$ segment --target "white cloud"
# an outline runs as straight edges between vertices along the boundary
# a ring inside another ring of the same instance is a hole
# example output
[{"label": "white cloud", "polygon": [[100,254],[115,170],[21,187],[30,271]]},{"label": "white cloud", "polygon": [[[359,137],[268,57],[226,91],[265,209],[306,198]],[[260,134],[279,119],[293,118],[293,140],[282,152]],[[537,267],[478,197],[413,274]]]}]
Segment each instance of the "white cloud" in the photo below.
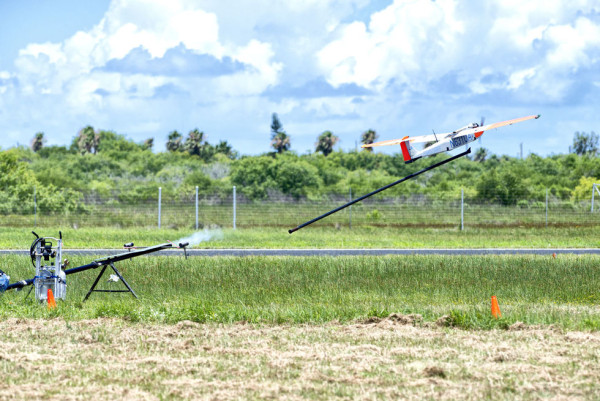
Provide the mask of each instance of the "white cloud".
[{"label": "white cloud", "polygon": [[431,85],[449,74],[454,75],[476,95],[498,90],[521,90],[525,98],[532,89],[556,102],[566,95],[572,82],[570,74],[582,68],[598,67],[598,56],[589,56],[600,51],[600,21],[589,16],[597,15],[592,2],[586,1],[498,1],[477,5],[451,0],[432,1],[396,0],[392,5],[372,15],[368,28],[362,21],[341,25],[337,30],[338,37],[323,47],[318,54],[323,73],[331,84],[353,83],[383,90],[392,82],[395,86],[405,83],[405,91],[424,93],[434,90]]},{"label": "white cloud", "polygon": [[453,60],[456,44],[464,30],[464,23],[456,17],[456,4],[453,0],[427,1],[412,0],[408,1],[397,1],[383,10],[372,15],[368,28],[361,22],[354,22],[340,27],[339,38],[326,45],[318,54],[322,69],[332,84],[355,83],[365,86],[379,87],[393,79],[399,82],[412,82],[415,75],[434,77],[447,68],[439,68],[437,62]]},{"label": "white cloud", "polygon": [[[113,82],[107,82],[107,76],[94,70],[103,67],[110,59],[122,59],[134,49],[142,48],[155,58],[163,57],[166,51],[181,45],[198,54],[208,54],[220,59],[227,56],[255,67],[252,73],[246,74],[245,79],[252,78],[252,84],[239,89],[242,94],[247,94],[250,87],[253,93],[259,93],[276,80],[280,65],[271,61],[273,53],[269,45],[256,40],[250,40],[244,44],[226,46],[219,41],[217,15],[198,9],[193,9],[184,2],[149,2],[125,0],[114,2],[100,23],[89,32],[78,32],[63,43],[31,44],[21,51],[17,61],[18,75],[24,84],[46,93],[63,93],[84,103],[87,90],[88,101],[93,100],[95,91],[101,88],[117,93],[114,83],[119,82],[123,85],[127,80],[112,74]],[[166,81],[153,77],[137,77],[138,89],[163,85]],[[151,96],[153,91],[139,92],[140,96]],[[70,89],[77,93],[64,93]],[[120,90],[125,91],[127,87],[121,86]],[[237,94],[230,89],[231,95]],[[66,85],[75,81],[75,85]]]},{"label": "white cloud", "polygon": [[[163,4],[156,2],[126,1],[114,1],[101,24],[104,29],[99,36],[107,36],[106,41],[100,41],[106,53],[106,58],[122,58],[133,49],[140,46],[147,50],[154,57],[162,57],[167,50],[182,43],[189,49],[204,53],[214,54],[218,55],[222,52],[218,37],[218,24],[216,15],[202,10],[184,7],[182,3],[174,1]],[[142,8],[145,12],[139,12]]]},{"label": "white cloud", "polygon": [[[484,112],[488,119],[517,117],[522,109],[537,109],[546,104],[567,105],[573,97],[573,91],[588,87],[598,94],[600,47],[600,8],[591,1],[496,0],[488,2],[448,0],[396,0],[378,9],[371,0],[297,0],[279,3],[266,0],[237,0],[234,5],[216,0],[114,0],[103,17],[93,29],[77,32],[60,43],[31,43],[20,51],[13,71],[0,73],[0,131],[14,139],[42,130],[48,133],[49,143],[67,143],[83,124],[114,130],[140,140],[155,135],[157,144],[173,129],[185,131],[197,126],[207,132],[212,141],[228,139],[243,152],[267,151],[271,112],[278,112],[292,139],[293,147],[302,151],[312,146],[315,136],[327,128],[344,137],[344,147],[354,147],[349,137],[371,127],[391,136],[397,131],[419,134],[425,121],[437,129],[451,129],[479,119]],[[230,66],[226,73],[194,74],[192,61],[202,57],[217,67],[223,62]],[[149,64],[166,59],[170,64],[150,68]],[[314,96],[315,88],[327,88],[323,96]],[[367,19],[362,12],[366,9],[375,11]],[[588,95],[589,102],[597,104],[596,96]]]},{"label": "white cloud", "polygon": [[509,78],[507,88],[513,90],[520,88],[524,83],[528,79],[532,78],[535,74],[535,68],[530,68],[518,71],[512,73]]},{"label": "white cloud", "polygon": [[[224,43],[219,38],[219,27],[217,15],[199,8],[193,1],[156,1],[114,0],[101,21],[89,31],[76,33],[61,43],[32,43],[21,50],[15,64],[14,82],[10,82],[5,73],[0,77],[0,91],[10,92],[18,101],[9,107],[21,109],[16,115],[29,115],[27,126],[37,119],[37,125],[47,124],[58,116],[74,135],[81,124],[106,122],[106,129],[120,129],[124,126],[151,127],[173,125],[166,117],[162,123],[144,124],[157,115],[154,103],[163,103],[153,98],[157,89],[170,84],[189,94],[188,104],[183,107],[197,108],[196,103],[214,102],[237,96],[257,96],[269,86],[276,83],[282,67],[281,63],[272,61],[275,55],[270,44],[250,38],[238,43]],[[217,78],[206,78],[150,75],[142,73],[102,71],[110,59],[121,59],[135,49],[142,48],[155,58],[162,58],[167,51],[182,46],[193,53],[213,56],[218,60],[228,57],[235,62],[245,63],[249,68]],[[35,113],[23,104],[38,105]],[[127,120],[136,121],[132,125]],[[161,104],[161,108],[170,106]]]},{"label": "white cloud", "polygon": [[600,48],[600,24],[595,24],[587,18],[578,18],[574,24],[567,24],[548,27],[545,33],[544,37],[552,47],[546,56],[547,67],[559,70],[570,69],[574,71],[581,67],[588,67],[593,63],[598,61],[598,58],[593,58],[588,55],[588,50]]}]

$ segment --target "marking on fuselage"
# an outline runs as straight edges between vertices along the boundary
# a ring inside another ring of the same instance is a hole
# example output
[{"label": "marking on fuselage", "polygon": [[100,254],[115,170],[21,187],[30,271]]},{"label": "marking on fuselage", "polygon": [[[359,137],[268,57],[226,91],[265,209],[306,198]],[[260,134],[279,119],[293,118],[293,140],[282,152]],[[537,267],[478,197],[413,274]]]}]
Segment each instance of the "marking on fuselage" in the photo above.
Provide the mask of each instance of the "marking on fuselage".
[{"label": "marking on fuselage", "polygon": [[454,148],[459,147],[465,145],[470,142],[474,140],[474,136],[473,134],[469,134],[467,135],[461,136],[454,138],[450,140],[450,143],[453,149]]}]

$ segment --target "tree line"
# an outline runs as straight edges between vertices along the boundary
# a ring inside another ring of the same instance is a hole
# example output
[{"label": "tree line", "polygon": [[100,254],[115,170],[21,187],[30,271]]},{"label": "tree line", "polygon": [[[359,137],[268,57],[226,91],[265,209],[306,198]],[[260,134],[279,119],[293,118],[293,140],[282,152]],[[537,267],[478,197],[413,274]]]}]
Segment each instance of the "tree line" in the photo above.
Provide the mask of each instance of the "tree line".
[{"label": "tree line", "polygon": [[[168,134],[165,152],[152,152],[153,139],[137,143],[112,131],[98,130],[88,125],[77,133],[69,146],[46,146],[43,133],[36,133],[29,148],[21,146],[0,152],[0,213],[28,213],[35,187],[40,211],[84,211],[87,203],[94,198],[113,199],[117,202],[137,202],[156,198],[160,186],[165,199],[191,197],[197,185],[202,195],[230,196],[232,185],[236,185],[240,194],[253,201],[281,197],[314,199],[337,194],[363,194],[394,181],[446,157],[438,155],[421,162],[406,165],[400,153],[392,155],[371,152],[369,148],[359,151],[333,150],[338,138],[331,131],[325,131],[317,137],[314,153],[300,155],[290,149],[290,139],[278,116],[273,113],[270,126],[272,152],[254,156],[241,155],[225,141],[210,145],[204,132],[193,128],[186,137],[175,130]],[[576,207],[578,202],[590,199],[592,183],[600,181],[600,160],[598,156],[598,136],[593,132],[589,134],[578,132],[574,135],[570,153],[543,157],[531,154],[523,159],[492,154],[480,147],[472,157],[464,158],[386,191],[385,196],[430,196],[436,199],[458,199],[462,188],[467,198],[483,202],[529,207],[545,200],[547,189],[552,198],[569,207]],[[365,130],[361,137],[361,143],[373,143],[377,137],[375,130]]]},{"label": "tree line", "polygon": [[[166,148],[168,152],[185,152],[199,157],[206,162],[210,162],[215,154],[223,154],[233,160],[239,157],[239,153],[233,149],[228,142],[223,140],[215,145],[208,144],[206,134],[196,128],[188,132],[186,139],[177,129],[167,135]],[[96,130],[88,125],[80,130],[74,138],[70,147],[70,151],[83,153],[91,153],[96,154],[101,142],[113,142],[117,134],[111,131]],[[277,113],[273,113],[271,125],[271,147],[279,154],[289,151],[291,147],[290,137],[283,128]],[[330,131],[325,131],[319,135],[315,144],[315,152],[321,152],[326,156],[332,152],[335,145],[339,142],[339,138]],[[37,132],[31,141],[30,148],[35,152],[39,152],[45,145],[46,140],[44,132]],[[361,134],[361,143],[368,144],[375,142],[377,135],[374,130],[370,129]],[[154,139],[150,138],[138,145],[142,149],[153,149]],[[365,151],[372,151],[372,148],[366,148]]]}]

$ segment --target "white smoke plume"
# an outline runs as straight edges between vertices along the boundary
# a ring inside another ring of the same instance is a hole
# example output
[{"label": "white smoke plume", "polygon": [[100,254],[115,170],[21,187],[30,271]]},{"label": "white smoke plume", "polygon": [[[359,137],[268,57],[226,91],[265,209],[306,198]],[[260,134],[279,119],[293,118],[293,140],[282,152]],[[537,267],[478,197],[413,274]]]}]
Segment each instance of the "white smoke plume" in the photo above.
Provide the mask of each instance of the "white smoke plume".
[{"label": "white smoke plume", "polygon": [[223,234],[222,230],[218,229],[203,229],[202,231],[198,231],[189,236],[179,239],[176,244],[182,243],[189,242],[189,246],[194,246],[200,244],[201,242],[205,242],[213,240],[219,240],[223,238]]}]

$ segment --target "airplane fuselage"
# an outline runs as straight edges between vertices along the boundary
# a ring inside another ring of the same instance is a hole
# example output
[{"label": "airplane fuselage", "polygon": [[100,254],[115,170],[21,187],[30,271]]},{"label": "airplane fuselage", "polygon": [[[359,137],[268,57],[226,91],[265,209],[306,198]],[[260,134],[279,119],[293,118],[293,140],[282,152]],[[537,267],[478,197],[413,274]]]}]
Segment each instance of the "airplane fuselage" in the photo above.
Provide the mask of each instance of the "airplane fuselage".
[{"label": "airplane fuselage", "polygon": [[421,157],[434,155],[438,153],[447,152],[459,147],[464,146],[471,142],[475,141],[480,135],[476,135],[473,129],[470,129],[466,132],[453,133],[441,139],[437,142],[428,146],[420,151],[415,152],[412,157],[413,160]]}]

